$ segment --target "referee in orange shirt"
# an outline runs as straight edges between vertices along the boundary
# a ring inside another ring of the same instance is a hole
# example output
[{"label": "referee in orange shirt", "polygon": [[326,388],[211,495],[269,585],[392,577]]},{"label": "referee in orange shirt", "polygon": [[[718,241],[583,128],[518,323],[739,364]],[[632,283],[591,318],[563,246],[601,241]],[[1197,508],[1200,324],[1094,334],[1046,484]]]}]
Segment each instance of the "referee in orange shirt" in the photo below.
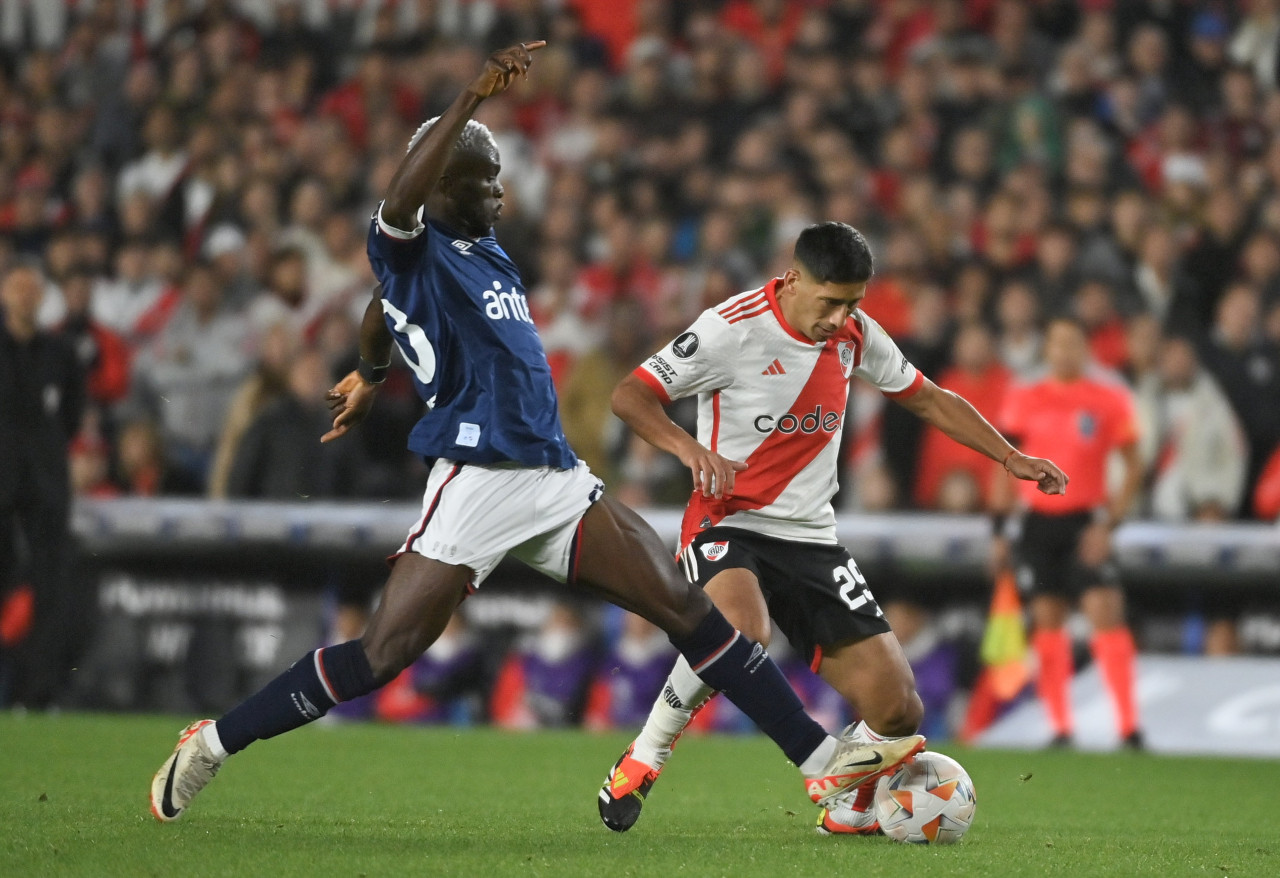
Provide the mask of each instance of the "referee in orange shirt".
[{"label": "referee in orange shirt", "polygon": [[[1070,491],[1059,497],[1021,490],[1022,526],[1016,545],[1011,547],[1003,525],[1014,504],[1014,480],[1000,478],[993,493],[996,527],[992,561],[998,570],[1014,564],[1020,589],[1028,595],[1033,632],[1032,644],[1038,659],[1037,690],[1054,729],[1054,746],[1069,746],[1073,730],[1069,690],[1073,669],[1071,640],[1064,628],[1073,605],[1077,603],[1094,629],[1090,647],[1115,706],[1119,734],[1124,747],[1142,748],[1134,691],[1136,648],[1125,618],[1124,600],[1111,556],[1113,530],[1128,512],[1142,479],[1132,395],[1119,378],[1090,369],[1088,340],[1083,325],[1070,318],[1055,318],[1046,329],[1044,356],[1048,374],[1039,381],[1013,388],[1006,399],[999,426],[1012,441],[1056,461],[1071,476]],[[1108,492],[1107,469],[1111,452],[1119,452],[1124,464],[1124,481],[1115,493]]]}]

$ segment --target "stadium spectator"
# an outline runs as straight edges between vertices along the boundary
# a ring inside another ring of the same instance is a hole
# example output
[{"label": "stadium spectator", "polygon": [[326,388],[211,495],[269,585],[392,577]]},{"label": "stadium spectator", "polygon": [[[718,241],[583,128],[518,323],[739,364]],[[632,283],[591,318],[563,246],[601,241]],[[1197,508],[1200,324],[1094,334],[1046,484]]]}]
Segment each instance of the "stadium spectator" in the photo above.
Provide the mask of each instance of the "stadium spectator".
[{"label": "stadium spectator", "polygon": [[1224,391],[1244,428],[1249,448],[1249,464],[1247,484],[1255,484],[1259,473],[1272,451],[1280,442],[1280,407],[1262,402],[1280,398],[1280,347],[1264,338],[1261,332],[1261,298],[1257,289],[1246,283],[1235,283],[1227,289],[1217,307],[1217,316],[1202,352],[1203,361]]},{"label": "stadium spectator", "polygon": [[173,464],[200,485],[204,485],[223,417],[234,391],[249,367],[244,318],[223,306],[221,289],[215,282],[211,268],[199,262],[187,270],[181,290],[182,299],[164,329],[138,353],[132,374],[139,406],[155,414],[164,431],[164,444]]},{"label": "stadium spectator", "polygon": [[623,613],[621,630],[600,662],[590,692],[585,719],[587,726],[602,729],[627,729],[643,722],[655,697],[659,694],[675,656],[668,640],[658,628],[635,614]]},{"label": "stadium spectator", "polygon": [[6,463],[0,469],[0,590],[25,589],[32,595],[31,623],[25,637],[4,663],[12,665],[12,691],[0,694],[7,703],[41,710],[51,705],[71,664],[73,649],[71,619],[74,615],[69,526],[71,492],[67,449],[79,430],[85,397],[83,368],[68,341],[38,328],[37,316],[46,280],[38,267],[20,263],[6,271],[0,281],[0,458]]},{"label": "stadium spectator", "polygon": [[330,384],[331,374],[320,351],[310,350],[298,354],[288,365],[286,391],[264,406],[249,423],[236,448],[226,486],[227,497],[285,500],[316,498],[347,498],[361,495],[359,444],[322,444],[315,438],[327,431],[329,420],[324,394]]},{"label": "stadium spectator", "polygon": [[[920,508],[935,508],[951,506],[952,511],[974,511],[982,506],[994,474],[998,471],[988,459],[952,441],[936,428],[925,426],[918,459],[914,498]],[[959,328],[952,344],[952,366],[939,373],[937,386],[961,395],[989,420],[997,419],[1012,377],[1008,369],[1000,363],[991,331],[983,323],[972,321]],[[943,503],[943,493],[958,474],[968,475],[975,489],[975,503],[970,509],[956,510],[956,502]]]},{"label": "stadium spectator", "polygon": [[593,638],[580,609],[563,602],[557,602],[552,605],[543,624],[520,641],[504,663],[495,683],[490,702],[490,713],[495,724],[508,728],[534,728],[561,727],[581,722],[598,657]]},{"label": "stadium spectator", "polygon": [[1139,425],[1139,445],[1150,488],[1150,514],[1157,519],[1176,521],[1219,521],[1235,517],[1244,493],[1248,453],[1244,435],[1227,398],[1199,362],[1194,346],[1188,340],[1175,337],[1165,341],[1159,351],[1157,372],[1145,376],[1136,387],[1136,409]]}]

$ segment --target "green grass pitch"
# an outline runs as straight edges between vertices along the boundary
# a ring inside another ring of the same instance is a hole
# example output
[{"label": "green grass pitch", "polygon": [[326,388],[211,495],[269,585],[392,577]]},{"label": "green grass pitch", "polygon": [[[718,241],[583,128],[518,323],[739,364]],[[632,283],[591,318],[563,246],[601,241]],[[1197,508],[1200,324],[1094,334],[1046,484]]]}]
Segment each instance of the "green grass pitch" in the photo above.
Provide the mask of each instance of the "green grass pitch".
[{"label": "green grass pitch", "polygon": [[147,812],[149,778],[172,747],[183,721],[169,717],[0,715],[0,876],[379,876],[746,876],[815,875],[886,876],[1127,875],[1280,876],[1280,762],[1040,752],[994,752],[942,747],[968,767],[978,791],[977,821],[961,845],[912,848],[881,838],[822,838],[811,828],[817,811],[805,798],[795,770],[764,738],[686,738],[635,829],[617,836],[599,824],[594,797],[605,772],[625,742],[624,736],[345,725],[315,726],[256,746],[231,761],[179,823],[161,826]]}]

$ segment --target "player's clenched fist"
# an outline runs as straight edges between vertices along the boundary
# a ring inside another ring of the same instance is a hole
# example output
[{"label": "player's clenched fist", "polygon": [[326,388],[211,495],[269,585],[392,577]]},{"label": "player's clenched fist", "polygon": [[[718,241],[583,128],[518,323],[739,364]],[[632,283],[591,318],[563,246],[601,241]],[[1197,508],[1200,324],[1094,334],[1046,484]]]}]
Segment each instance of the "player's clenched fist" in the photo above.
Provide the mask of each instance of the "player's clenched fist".
[{"label": "player's clenched fist", "polygon": [[532,52],[545,47],[546,41],[538,40],[500,50],[494,53],[487,59],[483,70],[469,87],[470,92],[483,99],[498,94],[507,89],[516,76],[527,76],[528,70],[532,62]]}]

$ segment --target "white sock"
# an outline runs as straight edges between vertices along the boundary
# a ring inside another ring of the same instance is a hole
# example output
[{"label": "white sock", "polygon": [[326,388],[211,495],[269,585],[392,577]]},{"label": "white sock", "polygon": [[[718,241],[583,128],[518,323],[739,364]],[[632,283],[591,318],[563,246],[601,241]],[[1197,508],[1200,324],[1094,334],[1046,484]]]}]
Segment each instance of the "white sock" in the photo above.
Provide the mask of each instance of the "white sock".
[{"label": "white sock", "polygon": [[676,696],[682,704],[692,709],[698,707],[709,698],[716,690],[709,686],[695,673],[685,657],[681,655],[677,660],[668,679],[673,687]]},{"label": "white sock", "polygon": [[800,764],[799,769],[806,778],[816,778],[822,776],[828,763],[836,751],[838,743],[834,737],[828,735],[822,743]]},{"label": "white sock", "polygon": [[220,761],[226,760],[229,755],[222,743],[216,727],[216,722],[212,722],[207,724],[201,728],[200,733],[206,745],[214,756]]},{"label": "white sock", "polygon": [[696,708],[702,705],[715,692],[693,672],[686,659],[681,655],[655,702],[640,733],[634,743],[632,757],[652,768],[660,769],[671,754],[671,749],[676,739],[688,725]]}]

